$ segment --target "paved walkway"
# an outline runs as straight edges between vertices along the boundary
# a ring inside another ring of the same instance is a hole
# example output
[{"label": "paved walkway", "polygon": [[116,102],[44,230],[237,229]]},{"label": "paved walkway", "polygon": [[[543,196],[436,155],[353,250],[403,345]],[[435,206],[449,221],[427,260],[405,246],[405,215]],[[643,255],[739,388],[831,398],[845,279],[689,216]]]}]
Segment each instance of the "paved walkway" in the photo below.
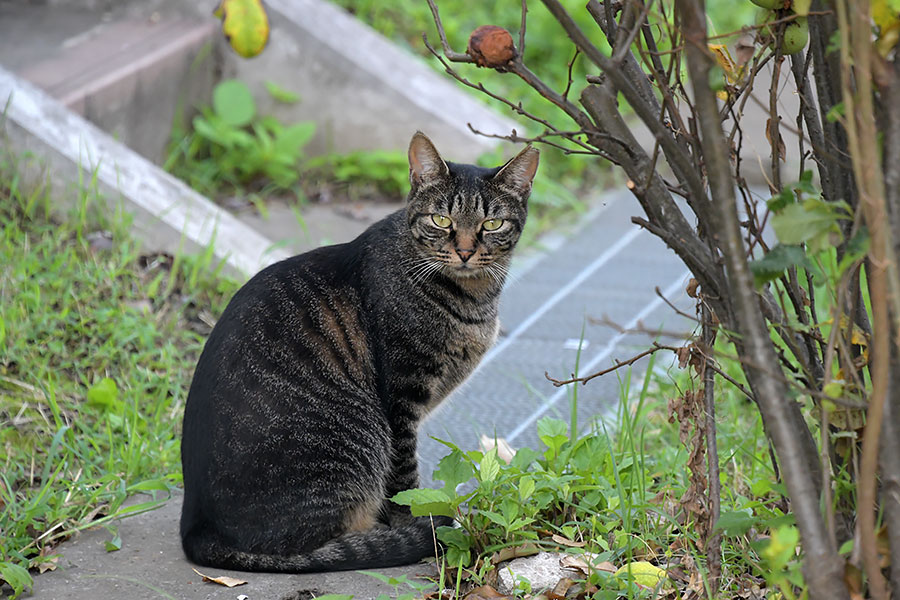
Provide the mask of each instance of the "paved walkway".
[{"label": "paved walkway", "polygon": [[[579,340],[584,330],[581,373],[588,373],[628,357],[650,344],[648,335],[620,333],[611,328],[587,322],[605,315],[628,330],[639,325],[649,329],[687,330],[689,324],[675,315],[653,291],[658,285],[669,299],[686,307],[684,290],[688,276],[678,259],[657,239],[632,225],[628,219],[640,209],[628,193],[615,192],[601,205],[585,215],[575,234],[550,240],[550,251],[519,261],[501,303],[502,336],[467,383],[454,393],[426,422],[420,436],[420,461],[424,484],[430,482],[430,474],[447,449],[430,436],[452,441],[465,449],[476,449],[481,433],[505,437],[513,446],[538,445],[534,423],[546,414],[569,419],[569,390],[555,388],[544,378],[545,371],[562,378],[573,372]],[[251,600],[305,599],[301,589],[316,595],[327,593],[353,594],[357,600],[367,600],[392,590],[369,577],[355,572],[306,575],[241,574],[200,568],[207,575],[233,575],[250,583],[233,589],[202,582],[182,555],[177,533],[181,499],[179,494],[160,509],[124,520],[119,526],[123,548],[108,554],[103,545],[112,536],[103,529],[89,531],[61,546],[60,569],[38,577],[33,598],[43,600],[149,599],[170,598],[235,599],[244,594]],[[617,375],[607,375],[579,389],[579,423],[586,428],[593,417],[610,413],[618,404],[622,386]],[[428,566],[417,565],[383,572],[411,577],[428,573]],[[646,364],[637,363],[632,381],[636,381]]]}]

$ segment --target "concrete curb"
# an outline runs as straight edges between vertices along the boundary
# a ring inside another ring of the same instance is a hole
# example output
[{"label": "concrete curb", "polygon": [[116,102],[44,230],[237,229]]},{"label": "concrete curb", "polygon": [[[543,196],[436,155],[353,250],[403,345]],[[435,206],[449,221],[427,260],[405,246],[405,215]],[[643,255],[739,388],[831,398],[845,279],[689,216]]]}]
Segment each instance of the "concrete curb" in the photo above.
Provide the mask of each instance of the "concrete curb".
[{"label": "concrete curb", "polygon": [[[7,107],[5,115],[0,121],[13,151],[19,153],[31,152],[39,157],[49,170],[51,182],[67,190],[95,177],[100,192],[110,199],[121,199],[133,215],[136,236],[151,247],[171,250],[183,244],[187,250],[196,250],[213,244],[215,257],[242,274],[252,274],[267,265],[287,257],[289,253],[273,247],[270,241],[204,197],[98,129],[34,86],[0,67],[0,105]],[[73,197],[66,192],[58,197]]]}]

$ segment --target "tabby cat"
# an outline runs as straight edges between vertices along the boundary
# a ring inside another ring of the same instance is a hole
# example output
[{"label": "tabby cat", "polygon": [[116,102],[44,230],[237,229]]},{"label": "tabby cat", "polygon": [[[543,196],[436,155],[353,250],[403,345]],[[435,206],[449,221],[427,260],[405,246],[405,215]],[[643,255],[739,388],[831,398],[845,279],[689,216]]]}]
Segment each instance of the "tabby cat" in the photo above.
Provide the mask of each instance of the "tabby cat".
[{"label": "tabby cat", "polygon": [[491,169],[445,162],[425,134],[417,132],[409,147],[411,189],[406,207],[376,223],[352,242],[321,248],[284,260],[261,271],[236,293],[210,335],[196,368],[184,415],[182,457],[185,492],[181,524],[182,545],[188,558],[201,565],[249,571],[304,572],[385,567],[410,563],[435,553],[433,526],[450,524],[450,519],[418,517],[387,499],[400,491],[417,487],[416,432],[421,419],[471,373],[496,338],[498,301],[511,256],[526,220],[527,200],[538,163],[538,150],[528,147],[503,166]]}]

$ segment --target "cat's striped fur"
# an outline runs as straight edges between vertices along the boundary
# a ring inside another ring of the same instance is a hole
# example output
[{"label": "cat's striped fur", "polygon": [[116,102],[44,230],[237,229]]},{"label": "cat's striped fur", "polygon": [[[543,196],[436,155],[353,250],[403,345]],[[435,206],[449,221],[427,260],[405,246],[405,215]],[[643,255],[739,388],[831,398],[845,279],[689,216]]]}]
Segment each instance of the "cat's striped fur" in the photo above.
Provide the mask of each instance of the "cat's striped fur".
[{"label": "cat's striped fur", "polygon": [[185,492],[181,529],[184,551],[195,563],[239,570],[297,572],[384,567],[412,562],[435,553],[433,526],[450,524],[449,518],[415,518],[405,509],[386,500],[397,492],[417,486],[416,437],[419,421],[469,375],[497,335],[497,305],[512,251],[524,225],[532,179],[537,168],[538,152],[529,147],[502,168],[489,169],[443,162],[428,138],[417,132],[410,145],[411,189],[406,208],[380,221],[350,243],[321,248],[277,263],[254,276],[234,297],[213,330],[198,363],[185,410],[182,451]]}]

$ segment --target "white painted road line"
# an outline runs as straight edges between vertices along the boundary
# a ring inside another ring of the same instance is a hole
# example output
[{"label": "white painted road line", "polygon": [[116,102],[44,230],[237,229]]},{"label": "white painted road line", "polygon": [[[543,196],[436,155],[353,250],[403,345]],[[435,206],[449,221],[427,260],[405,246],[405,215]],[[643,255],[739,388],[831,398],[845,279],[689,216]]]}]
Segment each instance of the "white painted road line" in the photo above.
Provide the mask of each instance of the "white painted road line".
[{"label": "white painted road line", "polygon": [[[618,343],[628,335],[628,331],[636,327],[638,323],[663,304],[663,299],[657,296],[649,303],[630,321],[624,327],[625,331],[616,335],[582,368],[582,372],[590,373],[603,361],[607,359],[615,349]],[[515,428],[504,437],[506,441],[511,443],[557,402],[569,392],[566,386],[557,391]],[[663,291],[663,296],[667,298],[675,294],[684,285],[686,280],[690,277],[690,273],[686,271]],[[516,331],[522,329],[521,325]]]},{"label": "white painted road line", "polygon": [[635,226],[577,274],[564,286],[558,290],[530,315],[514,330],[499,343],[489,350],[473,374],[492,360],[503,351],[539,319],[589,277],[613,258],[633,240],[644,231]]}]

